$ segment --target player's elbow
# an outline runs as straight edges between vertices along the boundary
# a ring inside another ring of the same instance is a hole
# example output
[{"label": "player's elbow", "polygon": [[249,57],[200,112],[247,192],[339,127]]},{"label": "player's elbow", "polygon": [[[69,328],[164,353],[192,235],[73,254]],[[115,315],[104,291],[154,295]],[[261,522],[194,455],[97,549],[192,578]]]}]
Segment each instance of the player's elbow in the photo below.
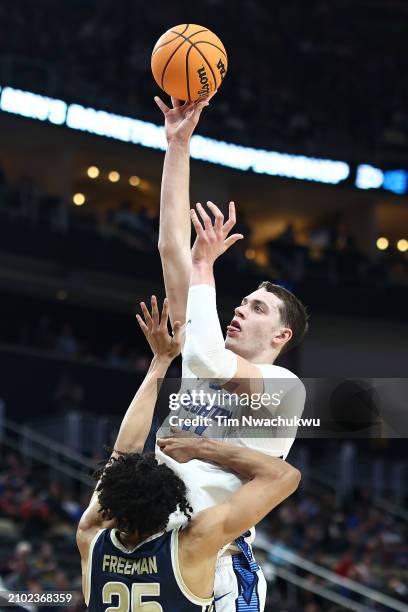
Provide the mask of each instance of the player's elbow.
[{"label": "player's elbow", "polygon": [[296,468],[288,464],[286,464],[288,468],[283,477],[285,481],[285,485],[287,488],[288,496],[292,495],[298,488],[301,480],[301,472]]},{"label": "player's elbow", "polygon": [[298,489],[301,479],[301,472],[296,468],[282,460],[279,471],[279,475],[277,475],[275,467],[273,465],[268,476],[271,487],[276,490],[277,485],[281,489],[284,500],[285,499],[294,493]]},{"label": "player's elbow", "polygon": [[213,349],[201,350],[197,339],[191,333],[187,335],[183,353],[183,359],[185,364],[191,372],[193,372],[197,377],[207,379],[216,379],[225,381],[229,381],[234,377],[237,367],[237,356],[233,353],[223,347],[219,347],[215,346]]},{"label": "player's elbow", "polygon": [[292,466],[290,477],[293,490],[292,493],[296,491],[298,488],[300,484],[301,480],[301,474],[300,470],[297,469]]},{"label": "player's elbow", "polygon": [[[184,243],[186,241],[179,240],[172,234],[172,240],[162,238],[164,237],[159,236],[158,244],[158,248],[161,258],[167,258],[174,255],[180,256],[182,254],[187,250]],[[188,253],[190,252],[188,248]]]},{"label": "player's elbow", "polygon": [[196,351],[191,349],[191,347],[185,347],[183,355],[183,360],[188,369],[196,376],[203,379],[209,379],[218,378],[218,372],[211,360],[207,359],[203,355]]}]

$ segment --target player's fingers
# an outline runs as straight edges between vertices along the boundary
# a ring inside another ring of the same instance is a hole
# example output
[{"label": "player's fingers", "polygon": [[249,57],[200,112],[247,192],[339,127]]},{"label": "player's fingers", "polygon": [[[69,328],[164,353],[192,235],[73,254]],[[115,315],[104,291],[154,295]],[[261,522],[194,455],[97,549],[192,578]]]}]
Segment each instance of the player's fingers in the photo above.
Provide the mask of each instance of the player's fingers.
[{"label": "player's fingers", "polygon": [[243,235],[241,234],[234,234],[225,239],[224,244],[226,250],[230,248],[236,242],[243,239]]},{"label": "player's fingers", "polygon": [[157,302],[157,299],[155,295],[151,295],[151,303],[152,317],[153,325],[156,330],[159,325],[159,314]]},{"label": "player's fingers", "polygon": [[171,95],[171,100],[173,107],[174,108],[178,108],[182,105],[180,100],[172,96]]},{"label": "player's fingers", "polygon": [[159,447],[163,450],[169,450],[174,447],[174,445],[175,439],[170,437],[171,438],[157,439],[157,443]]},{"label": "player's fingers", "polygon": [[204,223],[205,229],[207,231],[208,235],[213,235],[214,231],[212,220],[211,218],[204,209],[205,208],[201,205],[202,204],[198,202],[196,206],[200,216]]},{"label": "player's fingers", "polygon": [[136,314],[136,318],[141,329],[145,336],[147,337],[148,332],[148,328],[139,314]]},{"label": "player's fingers", "polygon": [[146,323],[149,329],[151,328],[152,324],[152,319],[148,310],[145,303],[143,302],[140,303],[140,304],[143,315]]},{"label": "player's fingers", "polygon": [[207,99],[203,99],[198,101],[194,104],[196,105],[196,109],[200,114],[205,107],[209,106],[209,102]]},{"label": "player's fingers", "polygon": [[170,108],[163,102],[159,96],[155,96],[154,99],[154,100],[162,112],[165,114],[170,111]]},{"label": "player's fingers", "polygon": [[224,218],[224,216],[220,209],[212,202],[208,201],[207,204],[208,208],[210,209],[213,214],[215,218],[215,221],[214,228],[216,232],[221,232],[223,228]]},{"label": "player's fingers", "polygon": [[230,202],[229,205],[229,215],[228,219],[224,225],[223,228],[224,233],[227,234],[229,233],[236,223],[236,215],[235,206],[234,202]]},{"label": "player's fingers", "polygon": [[203,227],[194,209],[191,209],[190,212],[191,220],[193,224],[196,231],[197,237],[204,239],[206,238],[205,232]]},{"label": "player's fingers", "polygon": [[168,324],[169,308],[167,296],[164,300],[162,310],[160,322],[160,325],[161,329],[166,330],[168,329]]}]

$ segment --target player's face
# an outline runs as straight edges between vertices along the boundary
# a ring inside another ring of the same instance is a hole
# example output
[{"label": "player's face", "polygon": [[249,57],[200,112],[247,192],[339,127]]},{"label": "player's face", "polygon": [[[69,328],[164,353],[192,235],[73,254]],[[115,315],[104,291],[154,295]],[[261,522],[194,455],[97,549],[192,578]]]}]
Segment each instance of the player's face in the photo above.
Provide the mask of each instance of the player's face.
[{"label": "player's face", "polygon": [[273,346],[273,338],[278,335],[283,326],[281,320],[279,306],[283,303],[278,297],[262,288],[255,291],[243,299],[241,305],[236,308],[234,318],[227,328],[226,340],[225,343],[226,348],[247,359],[253,359],[257,356],[266,352]]}]

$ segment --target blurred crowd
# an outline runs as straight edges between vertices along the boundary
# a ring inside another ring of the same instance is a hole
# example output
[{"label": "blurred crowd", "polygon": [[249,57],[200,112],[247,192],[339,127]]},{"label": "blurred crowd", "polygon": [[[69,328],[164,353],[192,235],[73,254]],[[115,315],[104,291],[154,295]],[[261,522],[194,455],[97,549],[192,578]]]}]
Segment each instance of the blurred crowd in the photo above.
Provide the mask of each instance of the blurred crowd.
[{"label": "blurred crowd", "polygon": [[151,98],[158,91],[150,71],[150,53],[158,37],[170,27],[188,20],[213,29],[223,41],[229,56],[230,69],[217,102],[208,114],[203,128],[209,136],[270,148],[299,150],[305,153],[350,155],[381,154],[391,148],[396,155],[408,143],[408,93],[403,77],[407,68],[405,48],[408,27],[403,3],[366,1],[290,0],[284,3],[242,0],[239,11],[231,11],[229,5],[219,0],[203,0],[191,11],[179,0],[169,3],[152,0],[147,8],[140,0],[72,2],[59,6],[57,11],[52,0],[41,0],[34,4],[28,0],[17,0],[12,3],[0,2],[0,65],[4,83],[154,121],[160,118]]},{"label": "blurred crowd", "polygon": [[[266,533],[275,546],[295,552],[308,560],[330,569],[338,575],[387,594],[400,601],[408,604],[408,566],[407,525],[374,508],[367,493],[361,492],[340,505],[335,495],[326,490],[316,490],[306,485],[263,521],[259,531]],[[25,461],[17,453],[3,453],[0,472],[0,583],[9,590],[40,592],[49,590],[74,591],[78,593],[70,610],[81,610],[79,558],[75,546],[75,527],[87,503],[89,491],[81,492],[60,483],[57,475],[50,477],[45,468]],[[300,590],[297,596],[297,607],[293,608],[288,600],[287,583],[276,578],[269,586],[266,611],[292,610],[307,612],[340,611],[341,607],[330,606],[317,596]],[[303,570],[298,570],[298,575],[313,581],[317,579]],[[268,559],[273,563],[282,566],[282,561],[271,553]],[[340,587],[337,592],[346,596],[353,594]],[[334,588],[322,580],[318,584]]]},{"label": "blurred crowd", "polygon": [[[358,583],[387,594],[398,600],[408,604],[408,524],[396,519],[373,506],[370,494],[366,491],[359,491],[342,503],[337,502],[336,494],[323,489],[315,490],[303,490],[299,495],[292,497],[268,517],[263,526],[274,543],[285,549],[295,551],[303,557],[320,565],[327,567],[341,577],[352,579]],[[347,590],[340,587],[338,593],[347,594]]]},{"label": "blurred crowd", "polygon": [[[67,267],[86,262],[88,269],[100,269],[156,279],[162,278],[157,250],[158,236],[158,209],[142,202],[119,201],[115,207],[105,210],[93,206],[83,210],[45,192],[29,174],[22,175],[16,182],[9,182],[0,166],[0,218],[3,223],[2,250],[42,257],[62,263]],[[369,257],[359,249],[347,224],[339,213],[321,220],[301,239],[290,222],[281,234],[254,249],[251,236],[253,230],[242,212],[235,230],[246,237],[226,254],[218,268],[226,291],[244,277],[252,286],[267,277],[287,284],[289,289],[311,281],[322,281],[333,287],[348,283],[365,284],[377,287],[408,285],[408,258],[391,245],[386,251],[377,251],[376,257]],[[16,238],[24,225],[25,244]]]},{"label": "blurred crowd", "polygon": [[[25,592],[38,593],[49,591],[70,591],[75,593],[69,606],[55,609],[79,612],[86,609],[82,602],[80,568],[75,549],[75,527],[78,521],[89,493],[82,496],[65,483],[65,487],[60,481],[60,474],[55,474],[51,479],[43,466],[26,464],[17,454],[3,452],[0,470],[0,589]],[[46,607],[50,612],[55,608]]]}]

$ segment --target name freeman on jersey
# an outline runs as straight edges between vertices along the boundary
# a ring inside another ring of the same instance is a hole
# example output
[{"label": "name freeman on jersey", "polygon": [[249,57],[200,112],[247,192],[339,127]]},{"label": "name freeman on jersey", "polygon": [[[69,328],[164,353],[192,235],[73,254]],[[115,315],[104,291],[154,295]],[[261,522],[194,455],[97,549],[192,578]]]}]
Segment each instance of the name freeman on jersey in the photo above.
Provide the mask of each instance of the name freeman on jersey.
[{"label": "name freeman on jersey", "polygon": [[169,408],[174,411],[180,408],[195,405],[205,406],[206,410],[209,411],[216,407],[224,406],[233,407],[248,407],[254,410],[258,410],[262,407],[269,406],[279,406],[281,402],[281,397],[283,394],[283,390],[272,394],[266,393],[241,394],[233,393],[207,392],[202,389],[193,389],[183,393],[172,393],[169,397]]},{"label": "name freeman on jersey", "polygon": [[105,554],[103,557],[102,567],[102,571],[107,572],[129,575],[138,574],[136,575],[147,574],[157,574],[158,572],[156,556],[145,557],[135,560],[130,560],[119,556]]}]

